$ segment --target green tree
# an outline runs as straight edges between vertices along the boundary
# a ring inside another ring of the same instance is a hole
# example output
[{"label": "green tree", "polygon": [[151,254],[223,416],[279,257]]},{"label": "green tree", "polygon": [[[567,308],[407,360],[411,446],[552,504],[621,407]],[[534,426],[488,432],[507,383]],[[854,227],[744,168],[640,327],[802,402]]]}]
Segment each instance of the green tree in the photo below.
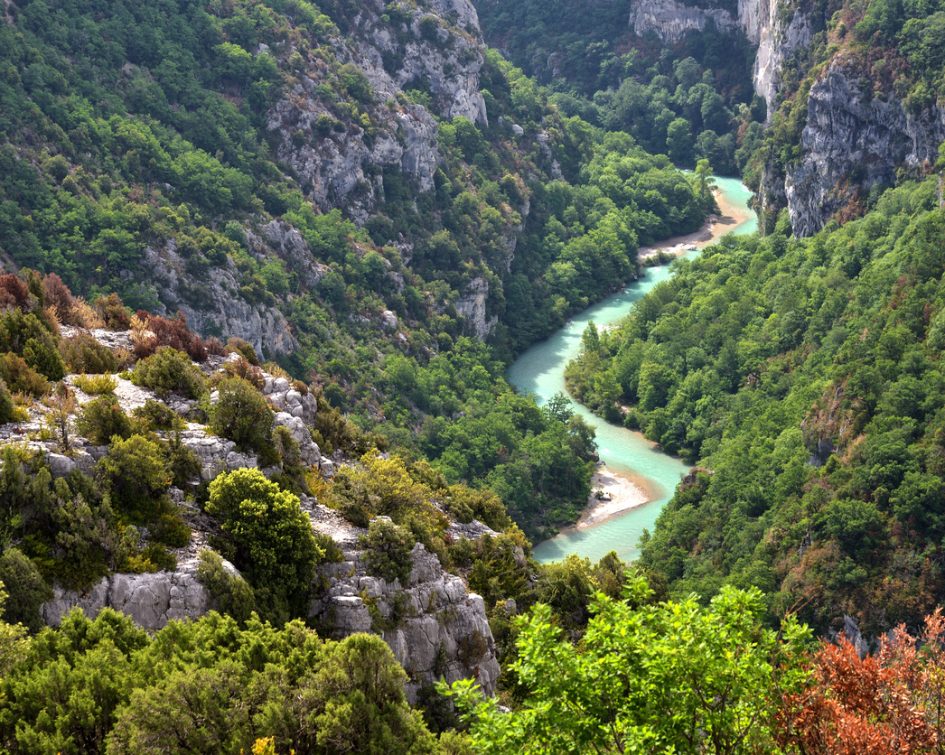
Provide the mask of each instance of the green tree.
[{"label": "green tree", "polygon": [[361,544],[365,550],[365,564],[369,572],[381,577],[390,582],[397,580],[405,587],[408,582],[412,568],[411,553],[415,541],[409,532],[385,518],[376,518],[370,522],[367,533],[362,539]]},{"label": "green tree", "polygon": [[234,441],[242,448],[269,456],[273,455],[272,438],[272,428],[274,415],[265,398],[250,382],[238,377],[233,377],[222,380],[218,387],[218,399],[210,414],[210,427],[216,434]]},{"label": "green tree", "polygon": [[100,464],[113,503],[119,511],[127,513],[136,521],[147,522],[163,510],[163,497],[173,478],[162,449],[158,443],[140,435],[133,435],[125,440],[116,438]]},{"label": "green tree", "polygon": [[253,586],[258,606],[268,615],[280,620],[305,614],[316,565],[325,554],[315,541],[309,518],[301,508],[299,498],[270,481],[258,469],[240,469],[219,476],[211,482],[206,510],[219,521],[225,537],[224,551]]},{"label": "green tree", "polygon": [[788,618],[779,632],[762,626],[763,602],[760,592],[726,588],[705,608],[693,597],[678,603],[646,604],[649,596],[645,581],[638,578],[630,581],[625,602],[598,594],[582,641],[578,647],[564,640],[548,606],[540,603],[522,620],[517,641],[518,658],[511,666],[524,692],[521,706],[503,713],[495,700],[483,700],[469,681],[455,683],[451,690],[468,722],[475,747],[479,752],[719,752],[776,752],[775,729],[782,695],[799,689],[807,677],[800,664],[809,631]]},{"label": "green tree", "polygon": [[676,164],[681,165],[691,164],[694,143],[691,128],[689,122],[682,118],[677,118],[668,124],[666,140],[667,151],[670,157]]},{"label": "green tree", "polygon": [[52,597],[52,592],[36,565],[17,548],[8,548],[0,554],[0,583],[8,585],[9,594],[5,606],[0,614],[3,620],[12,624],[22,624],[34,633],[43,627],[43,622],[40,610],[43,603]]}]

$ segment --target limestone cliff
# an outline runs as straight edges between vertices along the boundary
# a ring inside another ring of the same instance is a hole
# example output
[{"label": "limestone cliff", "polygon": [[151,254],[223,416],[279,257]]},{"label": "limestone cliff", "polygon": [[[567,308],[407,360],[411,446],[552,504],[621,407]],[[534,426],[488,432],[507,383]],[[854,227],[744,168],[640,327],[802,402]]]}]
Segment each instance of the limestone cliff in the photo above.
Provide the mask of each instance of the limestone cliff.
[{"label": "limestone cliff", "polygon": [[[436,556],[417,543],[411,555],[412,567],[408,583],[390,582],[370,573],[365,566],[360,538],[365,533],[310,496],[302,496],[302,504],[315,532],[333,539],[344,557],[339,562],[324,564],[316,578],[309,616],[324,634],[339,638],[359,631],[381,634],[410,676],[408,693],[414,701],[418,692],[438,679],[476,678],[487,693],[493,693],[500,668],[482,597],[470,592],[463,579],[446,571]],[[53,597],[43,605],[41,615],[48,624],[56,625],[76,606],[92,617],[107,607],[125,613],[146,630],[158,630],[170,621],[196,618],[214,608],[214,599],[197,575],[201,552],[213,541],[218,525],[179,489],[172,486],[170,496],[192,531],[190,543],[174,552],[175,569],[143,574],[112,573],[82,592],[55,587]],[[314,473],[332,477],[337,460],[324,457],[311,435],[319,407],[313,395],[284,377],[258,370],[259,389],[274,412],[274,424],[287,428],[298,445],[300,461]],[[57,441],[44,432],[47,406],[35,404],[27,421],[0,425],[0,442],[17,442],[44,456],[54,477],[63,477],[78,468],[91,475],[107,448],[93,444],[72,428],[69,456],[61,452]],[[200,470],[190,485],[209,482],[222,472],[260,465],[256,455],[239,450],[233,442],[215,435],[202,423],[189,420],[175,437],[194,454]],[[123,410],[129,413],[151,401],[162,402],[184,419],[194,415],[198,402],[173,396],[162,399],[153,392],[115,374],[114,396]],[[498,534],[474,520],[467,524],[452,524],[450,537],[471,539]],[[90,334],[109,349],[126,349],[131,343],[131,333],[96,330]],[[240,358],[232,354],[228,357],[211,357],[200,367],[210,376]],[[76,396],[77,410],[95,398],[81,391],[81,381],[75,375],[65,378]],[[64,335],[76,336],[82,329],[64,328]],[[234,566],[224,561],[224,568],[238,574]],[[216,391],[208,398],[212,405],[217,399]]]},{"label": "limestone cliff", "polygon": [[[387,13],[387,6],[380,0],[359,3],[345,33],[332,41],[338,60],[363,75],[371,90],[362,99],[365,118],[335,129],[325,125],[337,123],[331,99],[321,89],[323,79],[316,68],[307,68],[296,74],[293,86],[269,114],[268,127],[278,144],[277,153],[281,161],[292,168],[309,197],[325,210],[337,207],[360,222],[384,199],[383,172],[398,171],[410,179],[421,193],[431,190],[439,158],[435,115],[444,118],[464,117],[484,125],[488,117],[479,84],[484,49],[476,11],[469,0],[437,0],[412,6],[399,5],[397,14]],[[409,101],[408,90],[423,90],[430,95],[429,107]]]},{"label": "limestone cliff", "polygon": [[945,138],[945,111],[936,104],[917,112],[909,111],[898,98],[890,94],[876,95],[872,81],[857,63],[840,59],[833,62],[811,88],[807,103],[807,117],[801,140],[801,158],[787,168],[784,181],[786,202],[795,234],[805,236],[817,232],[829,218],[849,205],[861,201],[873,186],[884,187],[894,185],[898,169],[922,170],[934,163],[939,145]]},{"label": "limestone cliff", "polygon": [[712,23],[720,32],[743,33],[757,50],[753,73],[755,92],[765,100],[770,114],[776,106],[780,90],[782,66],[796,54],[810,46],[814,30],[811,16],[801,5],[792,8],[782,0],[738,0],[737,12],[733,14],[728,8],[698,6],[674,0],[641,0],[633,4],[630,15],[630,26],[638,36],[654,34],[664,41],[676,42],[689,32],[701,32]]}]

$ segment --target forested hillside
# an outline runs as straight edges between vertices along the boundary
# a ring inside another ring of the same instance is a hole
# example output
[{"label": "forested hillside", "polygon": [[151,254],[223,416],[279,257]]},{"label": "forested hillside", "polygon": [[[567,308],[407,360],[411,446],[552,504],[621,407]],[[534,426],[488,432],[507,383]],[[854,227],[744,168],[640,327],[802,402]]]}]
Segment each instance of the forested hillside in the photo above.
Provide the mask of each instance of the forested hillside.
[{"label": "forested hillside", "polygon": [[699,260],[680,266],[677,276],[654,291],[618,330],[585,338],[586,350],[568,371],[575,395],[641,429],[668,450],[701,467],[677,492],[643,549],[642,563],[675,595],[715,593],[722,584],[756,585],[768,593],[773,614],[798,611],[820,629],[839,628],[844,615],[856,616],[870,633],[903,621],[913,625],[942,599],[943,414],[942,333],[945,213],[940,206],[936,179],[887,191],[865,217],[801,241],[786,235],[786,223],[765,239],[731,240],[707,251]]},{"label": "forested hillside", "polygon": [[[636,275],[635,246],[699,226],[707,208],[690,183],[665,158],[649,156],[626,138],[561,115],[534,82],[482,46],[475,20],[404,5],[396,12],[354,4],[290,2],[112,4],[106,14],[86,2],[47,4],[41,0],[8,5],[9,22],[0,26],[2,120],[0,124],[0,252],[10,264],[56,273],[82,295],[117,292],[129,306],[172,315],[180,310],[203,336],[242,337],[302,378],[316,376],[328,400],[412,455],[437,460],[450,479],[491,485],[532,535],[571,520],[585,497],[592,447],[580,435],[510,394],[498,360],[552,331],[567,315]],[[492,350],[466,339],[490,340]]]},{"label": "forested hillside", "polygon": [[632,4],[613,0],[581,0],[573,2],[478,0],[477,4],[487,42],[510,56],[511,60],[554,91],[553,101],[568,113],[574,113],[598,125],[630,133],[646,150],[669,155],[677,165],[691,166],[704,157],[723,175],[739,175],[760,142],[765,103],[753,94],[751,75],[754,51],[743,34],[711,25],[665,40],[650,34],[638,35],[628,23]]},{"label": "forested hillside", "polygon": [[[944,9],[935,3],[748,0],[196,0],[4,0],[0,22],[0,751],[18,753],[669,753],[934,753],[945,747],[945,372],[945,206]],[[531,545],[574,523],[588,502],[598,453],[593,430],[561,393],[540,405],[505,381],[511,360],[641,274],[638,248],[699,230],[717,210],[709,173],[743,176],[758,192],[762,234],[725,240],[677,266],[616,329],[589,327],[566,379],[572,395],[608,419],[641,432],[694,467],[644,538],[639,564],[577,558],[539,564]]]}]

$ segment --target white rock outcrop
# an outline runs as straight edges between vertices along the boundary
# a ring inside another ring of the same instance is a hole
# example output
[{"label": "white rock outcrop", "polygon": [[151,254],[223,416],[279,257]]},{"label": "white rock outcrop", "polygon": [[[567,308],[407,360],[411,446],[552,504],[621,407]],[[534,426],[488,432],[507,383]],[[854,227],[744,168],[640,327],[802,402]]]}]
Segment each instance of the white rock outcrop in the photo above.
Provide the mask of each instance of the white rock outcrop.
[{"label": "white rock outcrop", "polygon": [[442,678],[450,682],[464,678],[475,678],[487,695],[494,692],[500,669],[495,653],[495,643],[486,615],[483,599],[469,590],[460,577],[445,572],[435,555],[430,553],[420,544],[416,544],[411,555],[412,568],[408,584],[390,583],[380,577],[368,574],[357,550],[346,550],[344,562],[322,566],[321,575],[330,585],[328,591],[312,604],[311,614],[317,625],[331,636],[342,637],[355,632],[375,632],[381,634],[409,675],[408,696],[414,701],[420,689]]},{"label": "white rock outcrop", "polygon": [[47,624],[57,626],[68,612],[74,608],[81,608],[89,617],[94,617],[104,608],[112,608],[129,616],[142,628],[153,631],[163,628],[170,620],[196,618],[210,610],[210,595],[196,577],[196,558],[183,563],[174,571],[149,574],[113,574],[101,580],[89,590],[81,593],[56,587],[52,599],[42,606],[42,617]]}]

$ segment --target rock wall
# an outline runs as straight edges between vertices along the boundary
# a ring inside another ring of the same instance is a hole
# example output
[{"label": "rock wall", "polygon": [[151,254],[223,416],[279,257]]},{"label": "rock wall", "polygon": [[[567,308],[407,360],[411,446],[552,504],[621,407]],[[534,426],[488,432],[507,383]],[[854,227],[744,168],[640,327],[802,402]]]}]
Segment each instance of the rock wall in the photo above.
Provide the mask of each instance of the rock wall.
[{"label": "rock wall", "polygon": [[677,42],[690,32],[701,32],[712,23],[719,30],[735,33],[740,30],[757,49],[753,72],[755,92],[766,101],[769,113],[773,112],[779,95],[782,66],[794,55],[810,46],[813,35],[813,26],[810,15],[800,6],[791,8],[782,0],[738,0],[737,15],[724,8],[708,8],[687,4],[678,0],[642,0],[633,4],[630,15],[630,26],[638,36],[644,36],[651,33],[668,42]]},{"label": "rock wall", "polygon": [[918,113],[909,112],[895,96],[877,97],[873,91],[873,83],[854,62],[838,60],[832,63],[810,90],[807,106],[807,118],[801,140],[802,156],[797,163],[788,167],[784,178],[785,198],[795,234],[803,236],[810,235],[822,228],[829,218],[849,204],[865,197],[874,185],[893,185],[900,168],[922,170],[935,162],[938,146],[945,138],[945,111],[934,105]]},{"label": "rock wall", "polygon": [[103,579],[85,593],[55,587],[52,599],[42,606],[42,617],[47,624],[57,626],[70,610],[79,606],[89,617],[95,617],[105,606],[129,615],[142,628],[153,631],[162,628],[170,621],[197,618],[210,609],[210,595],[196,577],[197,560],[193,559],[179,565],[175,571],[150,574],[114,574]]},{"label": "rock wall", "polygon": [[[398,7],[408,20],[392,20],[383,0],[365,0],[348,23],[347,32],[333,43],[340,62],[355,66],[370,84],[374,101],[366,107],[371,127],[352,123],[329,134],[319,135],[319,123],[333,120],[330,101],[324,100],[320,79],[307,73],[300,75],[294,87],[270,112],[267,127],[276,139],[278,159],[292,168],[309,197],[324,210],[340,207],[350,218],[362,223],[384,197],[383,174],[391,170],[404,174],[422,193],[431,190],[439,159],[436,116],[444,118],[464,117],[481,124],[489,122],[484,99],[479,87],[479,76],[484,60],[484,45],[475,8],[469,0],[434,0],[412,7],[403,4]],[[431,110],[404,97],[405,90],[422,89],[431,95]]]},{"label": "rock wall", "polygon": [[661,39],[668,42],[678,42],[688,33],[694,31],[701,32],[712,22],[720,30],[734,31],[737,27],[735,20],[727,10],[716,8],[703,8],[684,4],[675,0],[646,0],[634,4],[630,17],[630,26],[637,35],[641,37],[651,33],[655,34]]},{"label": "rock wall", "polygon": [[449,682],[464,678],[475,678],[487,694],[494,693],[500,669],[495,653],[495,643],[486,615],[483,599],[469,590],[462,579],[445,571],[437,558],[418,543],[411,554],[412,568],[408,583],[390,582],[368,573],[358,548],[358,538],[364,531],[350,526],[324,507],[314,507],[313,520],[316,529],[333,537],[344,552],[344,561],[321,567],[321,576],[330,587],[312,603],[311,615],[322,634],[340,638],[355,632],[376,632],[381,634],[409,675],[408,696],[413,702],[422,688],[442,677]]},{"label": "rock wall", "polygon": [[776,107],[781,81],[782,66],[796,53],[810,46],[813,36],[813,26],[811,18],[805,10],[799,6],[792,9],[777,0],[738,0],[738,23],[748,38],[757,49],[753,72],[755,92],[766,101],[769,117]]}]

